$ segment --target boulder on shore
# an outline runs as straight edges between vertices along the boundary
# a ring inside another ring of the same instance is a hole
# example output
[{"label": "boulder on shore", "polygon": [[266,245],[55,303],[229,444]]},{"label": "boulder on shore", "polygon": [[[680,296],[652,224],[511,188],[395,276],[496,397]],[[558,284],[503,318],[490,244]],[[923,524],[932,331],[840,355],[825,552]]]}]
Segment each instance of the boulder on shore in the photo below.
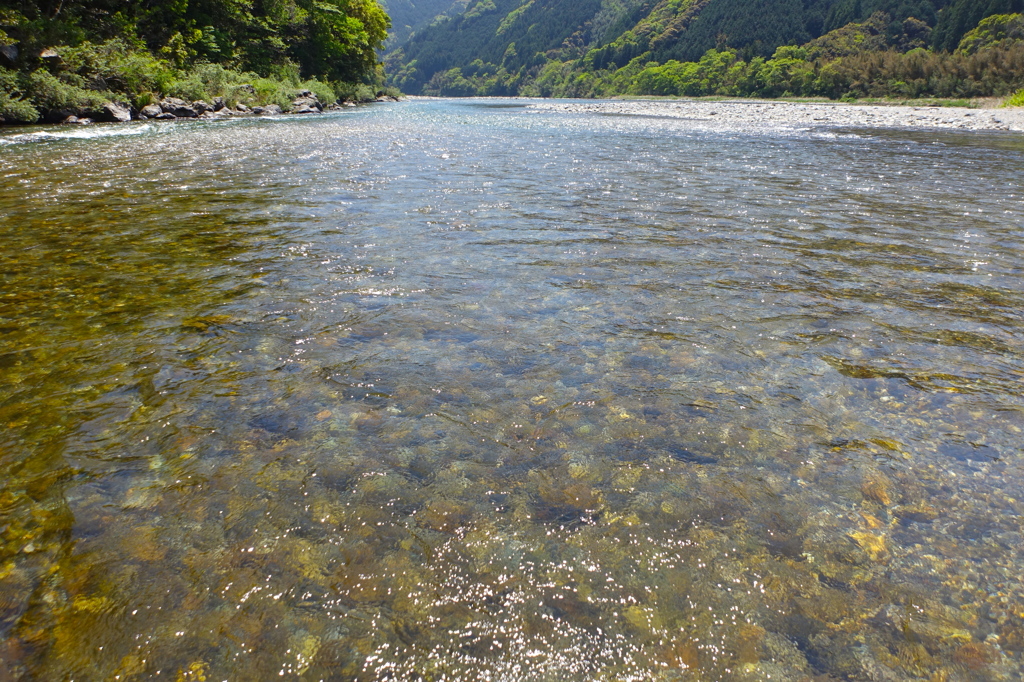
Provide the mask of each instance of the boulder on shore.
[{"label": "boulder on shore", "polygon": [[159,116],[163,112],[161,107],[155,104],[151,104],[143,107],[140,111],[140,116],[144,116],[147,118],[155,118]]},{"label": "boulder on shore", "polygon": [[96,119],[106,122],[119,122],[121,123],[128,122],[132,119],[131,111],[126,105],[113,102],[105,102],[96,113]]},{"label": "boulder on shore", "polygon": [[281,115],[283,112],[280,106],[276,104],[269,104],[271,105],[256,107],[252,109],[252,113],[259,115]]},{"label": "boulder on shore", "polygon": [[301,114],[322,113],[323,109],[323,105],[319,100],[317,96],[308,90],[300,91],[297,98],[293,101],[291,113],[296,114]]},{"label": "boulder on shore", "polygon": [[181,99],[173,97],[168,97],[160,102],[160,106],[163,112],[172,114],[178,118],[194,118],[198,116],[196,109],[187,102]]}]

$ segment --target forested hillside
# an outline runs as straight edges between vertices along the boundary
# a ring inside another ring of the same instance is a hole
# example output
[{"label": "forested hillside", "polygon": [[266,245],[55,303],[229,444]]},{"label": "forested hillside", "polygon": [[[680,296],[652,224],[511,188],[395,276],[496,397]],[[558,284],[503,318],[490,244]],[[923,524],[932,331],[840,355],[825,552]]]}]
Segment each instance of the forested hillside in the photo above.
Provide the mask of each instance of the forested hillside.
[{"label": "forested hillside", "polygon": [[388,16],[376,0],[0,0],[0,118],[28,121],[53,110],[86,110],[98,100],[118,98],[139,106],[159,95],[221,95],[231,85],[248,85],[256,98],[271,99],[287,96],[282,90],[308,82],[325,92],[379,78],[377,50],[382,46],[389,24]]},{"label": "forested hillside", "polygon": [[1024,84],[1024,49],[1012,35],[987,41],[986,49],[969,54],[957,48],[987,18],[1000,17],[1004,25],[1024,9],[1022,0],[475,0],[464,13],[420,30],[386,57],[391,83],[411,94],[479,95],[606,96],[620,94],[677,94],[951,97],[1006,94]]},{"label": "forested hillside", "polygon": [[445,16],[453,16],[463,12],[470,0],[382,0],[382,4],[390,17],[392,25],[387,45],[393,47],[402,44],[410,37],[412,33],[429,25],[435,20]]}]

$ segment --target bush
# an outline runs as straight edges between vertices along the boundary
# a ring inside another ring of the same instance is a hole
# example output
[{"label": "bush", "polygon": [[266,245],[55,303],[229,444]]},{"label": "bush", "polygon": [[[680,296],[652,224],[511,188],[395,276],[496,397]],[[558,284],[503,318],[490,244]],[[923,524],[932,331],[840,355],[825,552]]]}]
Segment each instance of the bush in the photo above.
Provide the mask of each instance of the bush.
[{"label": "bush", "polygon": [[333,87],[329,84],[316,79],[312,79],[299,83],[299,88],[308,90],[312,92],[316,95],[320,102],[326,106],[335,103],[338,99],[338,95]]},{"label": "bush", "polygon": [[1005,101],[1003,105],[1005,107],[1024,107],[1024,89],[1021,89],[1014,94]]},{"label": "bush", "polygon": [[87,113],[97,109],[107,102],[116,99],[112,93],[90,90],[63,81],[43,69],[39,69],[29,75],[28,93],[33,103],[41,109],[47,111],[77,113]]},{"label": "bush", "polygon": [[201,100],[209,101],[217,97],[222,97],[228,106],[234,106],[241,101],[251,104],[277,104],[285,110],[289,109],[298,90],[305,89],[315,93],[323,103],[332,103],[338,98],[331,86],[315,79],[300,83],[290,72],[283,73],[284,78],[270,77],[261,77],[253,73],[235,71],[216,64],[203,63],[182,74],[166,88],[165,94],[190,101]]},{"label": "bush", "polygon": [[169,85],[163,93],[167,96],[176,97],[188,101],[205,100],[208,96],[208,89],[206,84],[194,73],[188,73],[182,77],[173,81]]},{"label": "bush", "polygon": [[368,85],[356,83],[340,83],[336,84],[337,98],[344,101],[361,102],[368,102],[376,99],[373,89]]},{"label": "bush", "polygon": [[18,78],[15,72],[0,67],[0,121],[10,123],[35,123],[39,117],[39,113],[30,103],[23,100]]},{"label": "bush", "polygon": [[256,103],[262,105],[277,104],[285,111],[291,110],[295,89],[291,84],[269,78],[255,78],[251,84],[254,90]]},{"label": "bush", "polygon": [[[143,49],[115,39],[98,44],[86,42],[76,47],[65,47],[60,49],[63,68],[61,75],[64,81],[81,79],[80,84],[87,84],[93,89],[106,91],[110,90],[122,93],[137,103],[141,97],[148,93],[165,91],[175,79],[177,74],[167,61],[157,59]],[[73,74],[77,79],[68,78]]]}]

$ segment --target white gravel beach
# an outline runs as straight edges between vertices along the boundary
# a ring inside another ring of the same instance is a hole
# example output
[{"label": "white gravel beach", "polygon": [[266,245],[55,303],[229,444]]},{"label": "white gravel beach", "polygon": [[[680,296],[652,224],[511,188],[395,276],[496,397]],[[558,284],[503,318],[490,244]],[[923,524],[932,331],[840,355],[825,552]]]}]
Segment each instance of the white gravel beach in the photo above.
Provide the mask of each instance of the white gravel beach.
[{"label": "white gravel beach", "polygon": [[684,100],[674,101],[625,100],[621,101],[603,101],[541,102],[531,105],[533,109],[553,111],[665,117],[687,119],[725,127],[747,126],[772,127],[849,127],[918,128],[1024,132],[1024,108],[974,108],[885,105],[864,105],[833,102],[810,103],[755,100]]}]

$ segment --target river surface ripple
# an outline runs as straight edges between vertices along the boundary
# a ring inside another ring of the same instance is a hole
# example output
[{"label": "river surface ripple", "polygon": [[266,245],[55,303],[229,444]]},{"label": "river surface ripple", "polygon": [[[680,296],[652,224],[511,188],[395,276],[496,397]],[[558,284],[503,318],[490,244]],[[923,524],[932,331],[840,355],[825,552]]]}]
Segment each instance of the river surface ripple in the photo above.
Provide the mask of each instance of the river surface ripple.
[{"label": "river surface ripple", "polygon": [[0,143],[0,679],[30,679],[591,680],[1020,680],[1024,647],[1024,432],[1024,141],[1019,135],[723,126],[680,120],[535,110],[518,101],[441,100],[368,107],[320,117],[5,130]]}]

